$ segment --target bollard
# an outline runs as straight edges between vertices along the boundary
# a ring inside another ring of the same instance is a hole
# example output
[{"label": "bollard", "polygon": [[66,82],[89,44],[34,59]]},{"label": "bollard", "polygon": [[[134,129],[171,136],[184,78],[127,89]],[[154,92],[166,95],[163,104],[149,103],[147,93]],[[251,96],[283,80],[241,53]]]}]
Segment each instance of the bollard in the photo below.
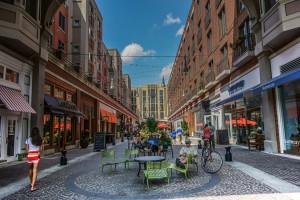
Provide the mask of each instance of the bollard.
[{"label": "bollard", "polygon": [[122,134],[121,141],[122,142],[124,142],[124,138]]},{"label": "bollard", "polygon": [[115,138],[113,138],[112,141],[112,145],[115,146]]},{"label": "bollard", "polygon": [[226,149],[225,160],[226,161],[230,161],[228,162],[232,161],[232,156],[231,151],[230,153],[231,147],[230,146],[226,146],[225,149]]},{"label": "bollard", "polygon": [[202,145],[201,140],[198,140],[198,149],[202,149]]},{"label": "bollard", "polygon": [[67,160],[66,155],[67,151],[63,150],[65,151],[61,151],[61,154],[60,165],[67,165]]}]

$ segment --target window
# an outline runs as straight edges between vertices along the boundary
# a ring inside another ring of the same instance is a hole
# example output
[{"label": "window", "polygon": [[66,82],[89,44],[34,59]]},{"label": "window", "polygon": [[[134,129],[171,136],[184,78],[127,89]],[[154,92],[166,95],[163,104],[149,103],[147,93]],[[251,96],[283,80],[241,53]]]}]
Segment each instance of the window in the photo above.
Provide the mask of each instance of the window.
[{"label": "window", "polygon": [[26,85],[30,85],[30,76],[25,75],[24,78],[24,84]]},{"label": "window", "polygon": [[77,53],[80,52],[80,46],[78,45],[73,45],[73,52]]},{"label": "window", "polygon": [[225,35],[226,31],[226,27],[225,14],[225,8],[224,8],[220,11],[219,16],[219,20],[220,34],[220,38],[221,38]]},{"label": "window", "polygon": [[80,26],[80,20],[78,19],[74,19],[73,25],[76,26]]},{"label": "window", "polygon": [[50,114],[45,114],[44,117],[44,121],[43,119],[44,125],[44,132],[43,136],[44,144],[49,145],[51,144],[51,133],[50,135],[51,129],[51,119]]},{"label": "window", "polygon": [[49,38],[48,43],[52,48],[53,46],[53,38],[52,34]]},{"label": "window", "polygon": [[66,101],[71,102],[73,101],[73,95],[71,93],[67,93],[66,97]]},{"label": "window", "polygon": [[213,62],[212,60],[209,64],[209,69],[210,73],[214,71],[213,66]]},{"label": "window", "polygon": [[63,15],[60,11],[59,13],[59,26],[64,32],[65,30],[65,16],[63,16]]},{"label": "window", "polygon": [[200,65],[202,65],[204,62],[203,51],[202,46],[200,46],[199,51],[200,59],[199,57],[200,61]]},{"label": "window", "polygon": [[3,79],[4,75],[4,67],[2,66],[0,66],[0,79]]},{"label": "window", "polygon": [[44,93],[48,95],[52,96],[53,86],[47,83],[45,83],[44,88]]},{"label": "window", "polygon": [[207,35],[208,41],[208,53],[210,54],[212,51],[212,34],[211,30],[210,30]]},{"label": "window", "polygon": [[199,0],[197,0],[197,12],[198,16],[200,16],[201,8],[201,1]]},{"label": "window", "polygon": [[55,88],[54,92],[54,96],[60,99],[63,99],[64,101],[65,97],[65,93],[62,89],[58,88]]},{"label": "window", "polygon": [[5,80],[18,84],[19,82],[19,73],[10,69],[6,68],[6,71]]},{"label": "window", "polygon": [[237,12],[238,14],[241,13],[245,6],[244,5],[241,1],[242,0],[237,0]]},{"label": "window", "polygon": [[227,44],[226,44],[220,49],[221,53],[221,59],[229,57],[228,56],[228,51]]},{"label": "window", "polygon": [[60,49],[64,50],[65,46],[64,48],[64,42],[63,42],[60,40],[58,40],[58,49]]},{"label": "window", "polygon": [[264,0],[265,4],[265,11],[266,13],[275,5],[278,0]]},{"label": "window", "polygon": [[29,15],[35,19],[36,19],[37,15],[37,0],[26,0],[25,10]]}]

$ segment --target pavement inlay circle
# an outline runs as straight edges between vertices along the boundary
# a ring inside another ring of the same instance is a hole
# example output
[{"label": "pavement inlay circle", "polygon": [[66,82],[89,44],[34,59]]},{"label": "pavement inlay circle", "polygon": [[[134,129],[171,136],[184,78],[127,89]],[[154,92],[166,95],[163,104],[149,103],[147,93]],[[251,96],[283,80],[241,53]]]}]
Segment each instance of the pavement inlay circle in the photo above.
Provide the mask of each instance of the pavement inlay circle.
[{"label": "pavement inlay circle", "polygon": [[218,174],[208,174],[203,172],[191,171],[187,180],[183,174],[173,172],[169,185],[167,185],[167,180],[153,180],[149,182],[150,190],[147,189],[146,182],[143,185],[142,174],[141,177],[137,177],[137,169],[126,169],[125,172],[122,168],[115,171],[101,173],[99,168],[83,172],[81,171],[68,177],[65,181],[65,187],[69,190],[75,193],[89,197],[99,197],[107,199],[120,198],[124,199],[141,198],[149,198],[153,199],[162,197],[166,198],[179,197],[179,196],[186,197],[211,188],[217,185],[221,179]]}]

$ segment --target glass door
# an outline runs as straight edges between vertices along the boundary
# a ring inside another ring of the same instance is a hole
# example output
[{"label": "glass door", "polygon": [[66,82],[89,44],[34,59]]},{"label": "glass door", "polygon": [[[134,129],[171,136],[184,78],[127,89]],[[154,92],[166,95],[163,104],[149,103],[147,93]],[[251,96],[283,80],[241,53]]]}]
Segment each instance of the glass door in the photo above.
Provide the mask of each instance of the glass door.
[{"label": "glass door", "polygon": [[7,157],[13,157],[15,154],[15,141],[16,125],[16,119],[14,119],[8,118],[7,123],[6,138],[6,142],[7,146],[6,147]]},{"label": "glass door", "polygon": [[225,126],[228,132],[229,136],[229,140],[231,144],[235,144],[237,143],[237,139],[235,130],[233,130],[232,115],[232,113],[225,113]]}]

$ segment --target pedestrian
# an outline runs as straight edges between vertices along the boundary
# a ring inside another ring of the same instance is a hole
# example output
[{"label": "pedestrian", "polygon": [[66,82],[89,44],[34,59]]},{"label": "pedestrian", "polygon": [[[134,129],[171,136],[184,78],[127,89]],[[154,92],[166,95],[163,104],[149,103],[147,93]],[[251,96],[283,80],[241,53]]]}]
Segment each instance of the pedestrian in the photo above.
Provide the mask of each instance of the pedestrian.
[{"label": "pedestrian", "polygon": [[182,144],[182,138],[183,130],[180,126],[180,124],[176,130],[177,136],[178,134],[180,144]]},{"label": "pedestrian", "polygon": [[40,159],[40,151],[44,150],[43,149],[43,141],[39,133],[39,129],[36,127],[34,127],[31,132],[31,134],[29,138],[25,141],[26,146],[26,150],[28,153],[27,160],[28,162],[30,183],[31,188],[30,191],[32,192],[37,190],[37,188],[35,188],[35,184],[37,179],[38,167]]},{"label": "pedestrian", "polygon": [[210,140],[210,145],[214,150],[215,148],[215,142],[214,138],[215,128],[211,123],[210,121],[208,124],[208,126],[210,129],[210,137],[209,142]]},{"label": "pedestrian", "polygon": [[195,159],[197,156],[198,155],[197,150],[196,148],[191,146],[191,141],[190,139],[186,139],[185,142],[186,146],[183,146],[180,151],[180,157],[176,159],[176,166],[181,168],[184,169],[185,169],[185,165],[184,164],[188,163],[188,157],[190,156]]},{"label": "pedestrian", "polygon": [[173,145],[174,144],[176,144],[176,133],[175,128],[172,132]]},{"label": "pedestrian", "polygon": [[211,133],[209,126],[208,128],[208,124],[205,124],[203,131],[204,143],[205,147],[207,144],[208,141],[209,143],[210,135],[210,131]]}]

